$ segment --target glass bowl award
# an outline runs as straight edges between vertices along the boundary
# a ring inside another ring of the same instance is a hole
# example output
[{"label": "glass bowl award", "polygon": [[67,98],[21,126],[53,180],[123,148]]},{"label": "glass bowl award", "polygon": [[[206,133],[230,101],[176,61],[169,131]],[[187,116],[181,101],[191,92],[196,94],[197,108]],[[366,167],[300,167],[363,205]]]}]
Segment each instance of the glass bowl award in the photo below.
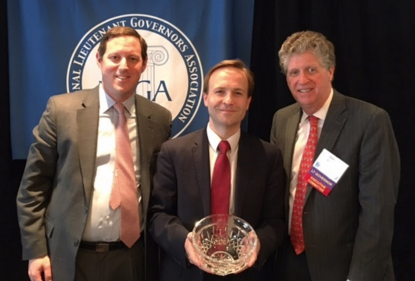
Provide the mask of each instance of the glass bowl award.
[{"label": "glass bowl award", "polygon": [[213,274],[223,276],[237,272],[244,268],[248,259],[252,256],[258,243],[256,234],[253,228],[247,222],[240,218],[232,215],[224,214],[218,214],[205,217],[196,223],[193,230],[193,243],[196,251],[207,268],[211,270]]}]

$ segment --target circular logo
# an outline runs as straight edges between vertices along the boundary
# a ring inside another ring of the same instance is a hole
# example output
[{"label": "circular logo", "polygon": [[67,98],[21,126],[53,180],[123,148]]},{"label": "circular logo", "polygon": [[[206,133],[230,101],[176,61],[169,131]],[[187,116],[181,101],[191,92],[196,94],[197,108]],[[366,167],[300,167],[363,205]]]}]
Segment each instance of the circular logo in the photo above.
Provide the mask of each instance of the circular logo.
[{"label": "circular logo", "polygon": [[128,14],[109,19],[95,26],[87,32],[77,45],[70,59],[67,74],[67,91],[72,92],[97,86],[102,77],[101,72],[97,65],[95,56],[102,36],[110,29],[116,26],[127,26],[136,29],[146,41],[148,46],[148,57],[147,68],[142,74],[135,92],[167,108],[172,114],[173,119],[172,128],[172,137],[177,137],[187,128],[194,118],[199,108],[202,96],[203,86],[203,72],[199,57],[193,45],[183,32],[169,22],[153,16],[141,14]]}]

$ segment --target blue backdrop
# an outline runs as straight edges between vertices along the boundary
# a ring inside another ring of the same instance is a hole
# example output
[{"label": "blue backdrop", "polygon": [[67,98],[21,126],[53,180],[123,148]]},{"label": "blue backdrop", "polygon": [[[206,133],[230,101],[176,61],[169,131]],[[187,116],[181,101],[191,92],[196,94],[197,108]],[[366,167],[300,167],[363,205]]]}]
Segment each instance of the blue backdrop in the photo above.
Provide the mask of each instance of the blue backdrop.
[{"label": "blue backdrop", "polygon": [[36,126],[50,96],[83,88],[91,88],[100,81],[95,62],[96,49],[102,34],[115,25],[123,25],[135,27],[149,43],[149,64],[138,92],[169,108],[174,116],[173,136],[182,135],[205,126],[208,120],[208,113],[200,99],[203,77],[212,66],[223,59],[240,58],[248,65],[250,56],[254,0],[151,0],[120,0],[116,1],[90,0],[8,0],[9,53],[11,124],[12,151],[14,159],[25,159],[32,139],[32,128]]}]

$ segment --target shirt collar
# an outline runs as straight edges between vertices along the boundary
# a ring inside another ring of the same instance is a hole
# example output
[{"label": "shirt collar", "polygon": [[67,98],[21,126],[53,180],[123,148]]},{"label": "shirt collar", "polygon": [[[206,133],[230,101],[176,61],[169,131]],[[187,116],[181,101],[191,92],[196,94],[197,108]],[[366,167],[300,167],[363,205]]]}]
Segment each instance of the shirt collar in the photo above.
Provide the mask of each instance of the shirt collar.
[{"label": "shirt collar", "polygon": [[[312,115],[319,118],[319,120],[325,120],[329,107],[333,97],[333,88],[332,88],[329,96],[326,101],[320,109],[313,114]],[[301,116],[301,122],[302,122],[310,115],[306,114],[303,110],[302,118]]]},{"label": "shirt collar", "polygon": [[[211,147],[214,151],[217,151],[218,149],[219,142],[223,140],[210,128],[209,123],[207,126],[207,135],[209,143]],[[236,151],[236,150],[238,146],[241,133],[241,132],[240,128],[236,133],[227,139],[225,139],[229,142],[231,149],[231,151]]]},{"label": "shirt collar", "polygon": [[[99,97],[100,107],[99,112],[100,110],[100,115],[106,112],[116,103],[105,91],[102,85],[102,83],[100,83],[99,92]],[[125,108],[130,115],[134,115],[135,113],[135,94],[134,94],[129,98],[123,102],[123,104]]]}]

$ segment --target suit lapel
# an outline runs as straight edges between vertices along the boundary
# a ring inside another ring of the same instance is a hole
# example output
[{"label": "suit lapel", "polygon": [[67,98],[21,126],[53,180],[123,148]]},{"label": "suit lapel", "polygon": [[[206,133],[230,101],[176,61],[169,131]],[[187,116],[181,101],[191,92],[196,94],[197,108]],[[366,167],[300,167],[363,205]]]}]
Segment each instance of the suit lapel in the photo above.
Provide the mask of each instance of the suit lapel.
[{"label": "suit lapel", "polygon": [[196,135],[194,144],[191,148],[193,159],[193,163],[195,167],[196,175],[198,186],[201,196],[203,207],[203,211],[205,216],[211,215],[211,197],[210,178],[209,145],[207,137],[206,129],[200,131]]},{"label": "suit lapel", "polygon": [[302,113],[300,106],[296,106],[288,115],[287,123],[285,128],[284,137],[284,147],[281,148],[283,153],[284,153],[283,157],[284,161],[284,168],[287,174],[286,189],[285,195],[286,209],[286,217],[288,221],[289,207],[290,187],[291,179],[292,163],[293,155],[298,127]]},{"label": "suit lapel", "polygon": [[149,171],[147,167],[151,161],[151,159],[153,152],[153,138],[154,122],[151,118],[152,112],[140,102],[141,96],[136,95],[136,113],[137,135],[138,140],[137,144],[138,157],[138,161],[140,169],[140,189],[142,197],[142,201],[144,214],[144,217],[146,217],[146,212],[150,196],[150,188],[142,188],[149,186],[151,181]]},{"label": "suit lapel", "polygon": [[[298,124],[299,124],[302,112],[300,107],[298,107],[293,110],[293,113],[290,113],[287,122],[287,124],[284,137],[286,137],[285,138],[284,142],[286,147],[283,148],[284,154],[284,167],[286,171],[291,171],[292,167],[292,161],[294,148],[296,140],[296,137],[298,129]],[[287,180],[288,185],[288,187],[290,183],[288,179],[288,182]],[[292,176],[290,175],[289,175],[289,180]]]},{"label": "suit lapel", "polygon": [[249,163],[257,163],[254,161],[256,154],[246,137],[245,133],[241,133],[239,143],[237,163],[236,175],[234,191],[234,214],[237,216],[241,216],[242,212],[247,188],[254,186],[254,183],[251,183],[251,179],[255,178],[255,176],[246,176],[252,174],[252,167],[250,167]]},{"label": "suit lapel", "polygon": [[[320,136],[316,150],[314,160],[318,157],[324,148],[331,151],[335,144],[347,120],[347,113],[345,103],[344,96],[334,90],[333,98],[329,107]],[[311,185],[308,185],[306,195],[306,201],[311,191],[314,189]]]},{"label": "suit lapel", "polygon": [[99,100],[98,87],[86,94],[85,99],[81,103],[81,108],[77,110],[77,121],[78,141],[79,163],[82,174],[82,179],[84,187],[85,197],[88,204],[89,202],[95,175],[95,167],[98,131],[99,109]]}]

